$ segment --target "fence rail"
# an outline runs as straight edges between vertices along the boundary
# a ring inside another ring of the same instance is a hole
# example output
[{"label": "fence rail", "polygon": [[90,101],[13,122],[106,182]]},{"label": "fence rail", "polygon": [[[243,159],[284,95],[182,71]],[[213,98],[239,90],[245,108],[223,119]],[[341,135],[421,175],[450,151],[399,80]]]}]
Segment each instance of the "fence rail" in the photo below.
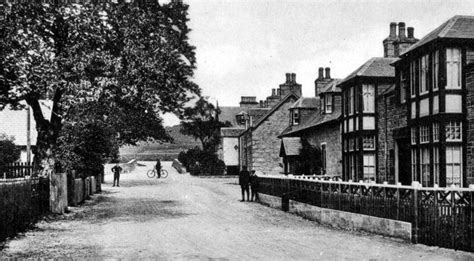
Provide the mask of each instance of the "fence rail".
[{"label": "fence rail", "polygon": [[34,172],[33,165],[26,163],[16,162],[4,166],[0,166],[0,178],[6,179],[21,178],[27,176],[34,176]]},{"label": "fence rail", "polygon": [[412,223],[412,238],[414,243],[419,243],[474,252],[474,189],[456,188],[423,188],[419,186],[403,186],[318,180],[314,179],[275,177],[268,177],[260,176],[260,192],[282,198],[282,205],[284,209],[291,200],[325,208],[408,222]]}]

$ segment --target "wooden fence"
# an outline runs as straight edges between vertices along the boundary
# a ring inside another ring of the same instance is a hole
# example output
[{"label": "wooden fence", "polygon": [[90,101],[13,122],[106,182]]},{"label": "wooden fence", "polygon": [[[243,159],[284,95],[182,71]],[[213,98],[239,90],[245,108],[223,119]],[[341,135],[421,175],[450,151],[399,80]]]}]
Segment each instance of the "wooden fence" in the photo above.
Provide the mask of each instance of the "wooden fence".
[{"label": "wooden fence", "polygon": [[260,192],[282,198],[283,209],[288,209],[289,199],[324,208],[337,210],[408,222],[412,223],[412,239],[414,243],[419,243],[474,252],[474,188],[424,188],[416,184],[412,186],[403,186],[369,183],[361,183],[330,181],[318,180],[312,177],[270,177],[260,176]]},{"label": "wooden fence", "polygon": [[21,178],[27,176],[34,176],[33,165],[27,163],[15,162],[16,163],[9,164],[5,166],[0,166],[0,179],[4,179]]}]

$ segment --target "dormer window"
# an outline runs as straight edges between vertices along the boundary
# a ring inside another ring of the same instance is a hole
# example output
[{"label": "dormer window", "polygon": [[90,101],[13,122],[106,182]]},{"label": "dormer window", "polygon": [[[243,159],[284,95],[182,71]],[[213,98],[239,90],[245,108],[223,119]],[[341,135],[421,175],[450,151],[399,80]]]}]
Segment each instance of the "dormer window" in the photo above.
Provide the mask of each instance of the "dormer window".
[{"label": "dormer window", "polygon": [[325,95],[325,113],[332,113],[332,95]]},{"label": "dormer window", "polygon": [[293,109],[292,116],[292,124],[294,125],[298,125],[300,122],[300,116],[299,109]]},{"label": "dormer window", "polygon": [[240,113],[236,115],[236,120],[239,125],[245,125],[246,123],[246,114],[244,113]]}]

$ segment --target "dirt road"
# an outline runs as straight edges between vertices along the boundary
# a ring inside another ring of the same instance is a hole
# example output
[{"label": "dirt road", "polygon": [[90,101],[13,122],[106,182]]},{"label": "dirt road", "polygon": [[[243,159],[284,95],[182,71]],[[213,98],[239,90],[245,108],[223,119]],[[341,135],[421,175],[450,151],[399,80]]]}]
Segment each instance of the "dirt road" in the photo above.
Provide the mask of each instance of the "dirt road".
[{"label": "dirt road", "polygon": [[378,236],[341,231],[323,227],[313,222],[305,220],[297,216],[250,202],[239,202],[239,187],[234,184],[235,179],[202,179],[179,174],[172,170],[168,162],[163,165],[171,172],[167,179],[148,179],[145,174],[147,169],[151,168],[152,162],[146,167],[140,167],[132,173],[122,175],[121,187],[111,187],[111,175],[107,176],[104,192],[80,207],[71,209],[71,213],[41,221],[35,230],[30,231],[6,243],[5,247],[0,254],[3,258],[12,257],[29,258],[33,257],[52,258],[122,259],[191,259],[206,260],[210,259],[235,260],[286,260],[290,259],[305,260],[375,259],[390,260],[474,260],[474,254],[420,245],[413,245]]}]

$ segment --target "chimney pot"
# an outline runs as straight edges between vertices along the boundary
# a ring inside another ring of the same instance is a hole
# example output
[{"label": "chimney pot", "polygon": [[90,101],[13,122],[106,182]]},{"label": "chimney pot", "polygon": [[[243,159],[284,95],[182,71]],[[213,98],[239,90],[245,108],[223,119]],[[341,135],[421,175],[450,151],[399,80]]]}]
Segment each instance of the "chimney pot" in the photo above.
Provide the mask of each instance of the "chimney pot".
[{"label": "chimney pot", "polygon": [[290,83],[291,81],[291,74],[290,73],[286,73],[286,83]]},{"label": "chimney pot", "polygon": [[272,96],[276,96],[276,89],[272,89]]},{"label": "chimney pot", "polygon": [[277,95],[280,96],[281,94],[281,89],[277,89],[276,92],[277,90]]},{"label": "chimney pot", "polygon": [[331,68],[327,67],[325,69],[325,79],[331,79],[330,73],[330,69]]},{"label": "chimney pot", "polygon": [[397,34],[396,36],[396,31],[397,23],[395,22],[391,22],[390,25],[390,31],[389,38],[396,38]]},{"label": "chimney pot", "polygon": [[408,38],[411,39],[415,38],[414,37],[414,28],[412,27],[408,27],[407,30],[408,34]]},{"label": "chimney pot", "polygon": [[404,22],[400,22],[398,25],[399,29],[399,33],[398,35],[399,39],[403,39],[406,38],[405,31],[405,24]]},{"label": "chimney pot", "polygon": [[319,67],[319,71],[318,78],[320,80],[324,78],[323,74],[324,72],[324,68],[323,67]]},{"label": "chimney pot", "polygon": [[290,82],[295,83],[296,83],[296,74],[294,73],[291,74],[291,79],[292,81]]}]

